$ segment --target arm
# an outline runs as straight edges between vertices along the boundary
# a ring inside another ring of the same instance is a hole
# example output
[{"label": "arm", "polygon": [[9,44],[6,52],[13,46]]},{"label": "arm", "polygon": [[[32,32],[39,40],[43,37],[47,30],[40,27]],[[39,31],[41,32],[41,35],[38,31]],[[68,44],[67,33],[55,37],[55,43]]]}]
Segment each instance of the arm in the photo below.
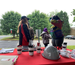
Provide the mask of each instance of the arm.
[{"label": "arm", "polygon": [[21,32],[21,25],[19,28],[19,45],[22,45],[22,40],[23,36]]},{"label": "arm", "polygon": [[50,39],[50,35],[49,34],[45,34],[44,38],[49,39]]}]

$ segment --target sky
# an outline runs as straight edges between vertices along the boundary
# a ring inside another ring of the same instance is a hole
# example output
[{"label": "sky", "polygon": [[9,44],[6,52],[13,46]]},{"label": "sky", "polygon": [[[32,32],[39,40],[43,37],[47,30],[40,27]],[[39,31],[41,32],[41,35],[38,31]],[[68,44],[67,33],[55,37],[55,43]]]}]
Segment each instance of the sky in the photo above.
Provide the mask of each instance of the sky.
[{"label": "sky", "polygon": [[45,13],[46,14],[50,14],[50,12],[55,11],[55,10],[59,12],[62,10],[62,11],[67,12],[67,13],[69,17],[69,23],[72,23],[74,26],[75,24],[73,21],[73,17],[75,16],[71,16],[71,11],[72,13],[73,9],[0,9],[0,20],[2,17],[2,13],[4,16],[5,12],[10,11],[12,11],[17,12],[21,14],[21,16],[27,16],[27,15],[32,13],[33,11],[38,10],[41,12]]}]

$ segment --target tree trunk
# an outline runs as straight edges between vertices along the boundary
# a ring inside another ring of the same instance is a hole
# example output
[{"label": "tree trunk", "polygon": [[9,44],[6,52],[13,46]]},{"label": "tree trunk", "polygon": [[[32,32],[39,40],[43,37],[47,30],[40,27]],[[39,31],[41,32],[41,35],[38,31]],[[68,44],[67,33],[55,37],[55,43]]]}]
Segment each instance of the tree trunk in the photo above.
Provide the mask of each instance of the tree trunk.
[{"label": "tree trunk", "polygon": [[15,38],[15,34],[13,34],[13,38]]},{"label": "tree trunk", "polygon": [[18,33],[17,36],[18,38]]}]

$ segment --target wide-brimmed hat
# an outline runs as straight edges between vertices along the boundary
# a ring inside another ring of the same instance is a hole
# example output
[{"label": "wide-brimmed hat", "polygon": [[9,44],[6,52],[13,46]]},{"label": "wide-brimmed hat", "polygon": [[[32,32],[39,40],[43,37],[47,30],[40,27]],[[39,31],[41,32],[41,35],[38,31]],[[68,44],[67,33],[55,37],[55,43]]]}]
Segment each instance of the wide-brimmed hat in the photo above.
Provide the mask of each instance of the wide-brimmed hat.
[{"label": "wide-brimmed hat", "polygon": [[30,19],[25,16],[23,16],[22,15],[21,20],[25,18],[27,18],[28,21]]}]

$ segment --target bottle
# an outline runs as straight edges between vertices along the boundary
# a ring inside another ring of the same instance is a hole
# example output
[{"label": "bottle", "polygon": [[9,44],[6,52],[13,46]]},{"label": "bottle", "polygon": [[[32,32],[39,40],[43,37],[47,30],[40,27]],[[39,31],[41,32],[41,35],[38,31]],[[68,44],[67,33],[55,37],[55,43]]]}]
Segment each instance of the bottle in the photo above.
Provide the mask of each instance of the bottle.
[{"label": "bottle", "polygon": [[41,47],[40,43],[37,43],[37,45],[36,49],[37,53],[40,53],[41,49]]},{"label": "bottle", "polygon": [[32,41],[33,40],[29,40],[28,51],[29,51],[29,55],[31,55],[31,57],[34,53],[34,47]]},{"label": "bottle", "polygon": [[66,50],[67,48],[67,42],[64,42],[62,45],[62,50]]}]

